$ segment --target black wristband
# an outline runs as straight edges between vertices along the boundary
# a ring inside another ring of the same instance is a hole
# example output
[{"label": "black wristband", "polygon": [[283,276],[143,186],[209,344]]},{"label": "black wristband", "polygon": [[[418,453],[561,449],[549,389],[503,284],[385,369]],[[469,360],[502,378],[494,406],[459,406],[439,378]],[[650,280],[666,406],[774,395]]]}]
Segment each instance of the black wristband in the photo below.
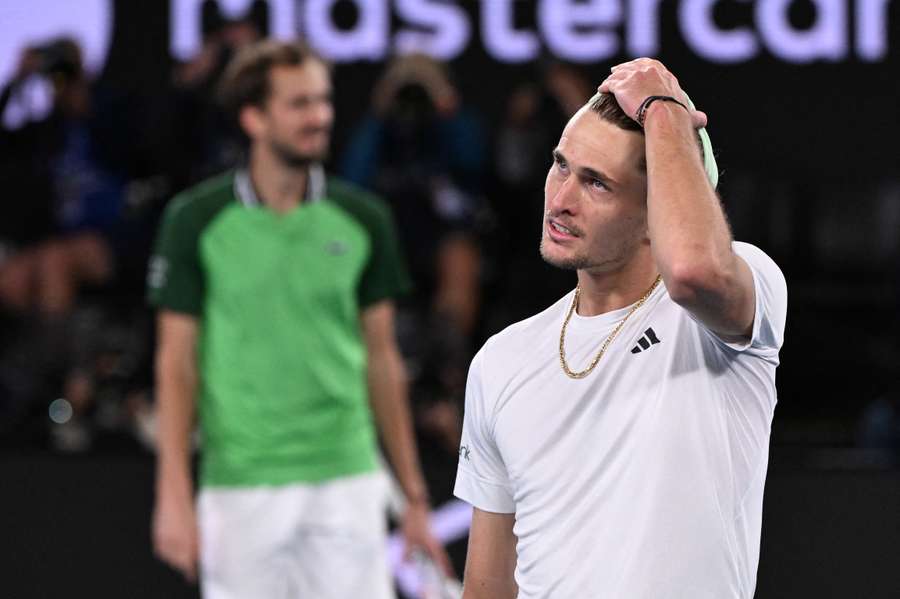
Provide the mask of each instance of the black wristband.
[{"label": "black wristband", "polygon": [[653,102],[658,100],[676,103],[687,111],[691,112],[685,104],[673,97],[662,95],[650,95],[641,104],[636,112],[635,119],[641,127],[643,127],[646,115],[646,111]]}]

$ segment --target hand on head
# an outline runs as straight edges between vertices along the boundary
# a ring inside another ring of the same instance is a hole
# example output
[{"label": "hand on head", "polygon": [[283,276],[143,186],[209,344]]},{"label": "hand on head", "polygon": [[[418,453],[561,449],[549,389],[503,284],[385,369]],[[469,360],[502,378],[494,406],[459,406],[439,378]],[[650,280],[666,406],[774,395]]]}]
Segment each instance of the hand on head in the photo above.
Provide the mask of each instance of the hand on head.
[{"label": "hand on head", "polygon": [[613,94],[624,112],[636,120],[638,110],[645,99],[650,96],[670,96],[687,106],[695,129],[705,127],[707,123],[707,117],[704,112],[694,109],[686,93],[682,90],[676,77],[659,61],[648,58],[639,58],[613,67],[612,72],[598,87],[598,92]]}]

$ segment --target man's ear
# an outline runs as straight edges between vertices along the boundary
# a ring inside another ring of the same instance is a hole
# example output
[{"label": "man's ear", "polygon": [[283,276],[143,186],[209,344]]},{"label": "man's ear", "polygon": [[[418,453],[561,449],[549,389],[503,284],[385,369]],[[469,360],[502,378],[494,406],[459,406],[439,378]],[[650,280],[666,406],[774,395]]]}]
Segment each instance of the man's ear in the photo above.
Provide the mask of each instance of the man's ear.
[{"label": "man's ear", "polygon": [[245,106],[240,110],[238,119],[241,127],[245,133],[250,139],[254,139],[262,135],[266,127],[264,116],[261,110],[255,105],[250,104]]}]

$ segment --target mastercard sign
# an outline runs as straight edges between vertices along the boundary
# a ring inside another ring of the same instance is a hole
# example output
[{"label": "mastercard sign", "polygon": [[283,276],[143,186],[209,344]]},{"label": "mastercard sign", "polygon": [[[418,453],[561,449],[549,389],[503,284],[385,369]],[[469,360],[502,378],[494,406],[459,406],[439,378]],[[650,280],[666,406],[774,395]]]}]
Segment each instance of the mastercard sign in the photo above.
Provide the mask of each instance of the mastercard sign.
[{"label": "mastercard sign", "polygon": [[[893,0],[675,0],[671,3],[660,0],[484,0],[468,2],[433,0],[265,0],[271,36],[286,39],[302,37],[333,62],[381,61],[397,53],[420,51],[443,60],[455,59],[472,46],[479,45],[490,58],[501,63],[525,63],[549,54],[571,62],[591,63],[618,57],[656,55],[664,51],[660,35],[662,13],[674,17],[681,41],[693,54],[711,63],[740,64],[768,54],[786,63],[839,62],[850,60],[874,63],[886,61],[900,25],[891,22]],[[113,33],[113,0],[30,0],[26,2],[0,2],[0,85],[13,77],[22,49],[63,35],[79,41],[88,71],[98,72],[106,62]],[[196,55],[202,44],[201,11],[203,0],[170,0],[168,33],[171,55],[183,61]],[[220,12],[231,19],[246,15],[253,0],[216,0]],[[740,22],[720,25],[716,11],[742,5]],[[799,6],[811,15],[802,28],[793,24],[790,14]],[[336,23],[335,14],[341,10],[353,13],[352,24]]]},{"label": "mastercard sign", "polygon": [[[397,52],[421,51],[447,61],[458,56],[473,44],[480,43],[490,57],[501,62],[518,63],[531,61],[546,53],[568,61],[589,63],[619,56],[655,55],[660,52],[660,26],[661,0],[483,0],[469,4],[431,0],[269,0],[269,31],[277,37],[304,37],[321,53],[334,62],[380,61]],[[746,21],[726,28],[716,23],[715,11],[730,3],[723,0],[681,0],[677,2],[678,29],[685,45],[701,58],[714,63],[742,63],[767,53],[785,62],[841,61],[853,58],[865,62],[884,61],[889,49],[890,0],[762,0],[739,2],[748,8]],[[199,50],[200,0],[172,0],[172,53],[183,60]],[[235,16],[248,9],[252,0],[219,0],[221,12]],[[813,15],[804,27],[793,26],[789,13],[800,5]],[[333,18],[336,10],[350,8],[355,15],[352,26],[339,26]],[[536,25],[526,29],[515,25],[523,10],[532,12],[525,20]]]}]

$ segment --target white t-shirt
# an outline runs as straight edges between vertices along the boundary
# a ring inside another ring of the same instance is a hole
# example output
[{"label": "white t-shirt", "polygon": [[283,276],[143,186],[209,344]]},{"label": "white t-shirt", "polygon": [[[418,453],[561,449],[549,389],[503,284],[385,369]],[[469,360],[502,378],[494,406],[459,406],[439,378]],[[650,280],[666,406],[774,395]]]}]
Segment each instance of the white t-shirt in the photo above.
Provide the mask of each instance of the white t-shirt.
[{"label": "white t-shirt", "polygon": [[[507,328],[487,341],[471,363],[466,393],[465,417],[455,495],[484,511],[515,514],[517,545],[516,579],[520,598],[588,599],[752,599],[756,581],[770,426],[776,400],[775,373],[785,325],[787,294],[784,276],[769,256],[750,244],[735,242],[733,250],[747,262],[754,276],[756,308],[751,341],[743,344],[726,343],[671,300],[662,283],[628,320],[591,375],[576,381],[563,373],[558,352],[560,329],[573,298],[573,291],[541,313]],[[566,359],[572,370],[584,370],[629,307],[594,317],[572,316],[566,335]]]}]

